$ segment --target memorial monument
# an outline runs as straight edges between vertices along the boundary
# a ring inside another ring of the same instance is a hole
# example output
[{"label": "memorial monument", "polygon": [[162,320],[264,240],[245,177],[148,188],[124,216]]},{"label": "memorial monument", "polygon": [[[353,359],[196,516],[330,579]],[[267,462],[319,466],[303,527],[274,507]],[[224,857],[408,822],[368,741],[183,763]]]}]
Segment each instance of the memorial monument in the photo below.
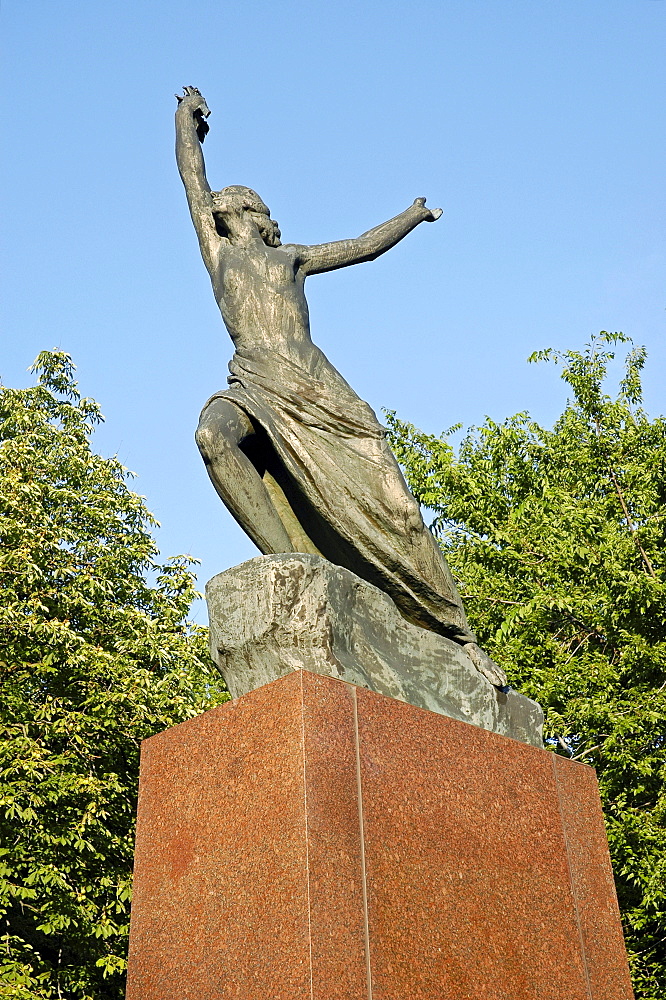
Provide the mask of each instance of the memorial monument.
[{"label": "memorial monument", "polygon": [[478,646],[444,555],[423,521],[375,415],[312,342],[304,286],[309,275],[372,260],[420,225],[442,215],[418,197],[407,210],[355,239],[317,245],[281,244],[281,232],[258,193],[237,184],[212,192],[201,155],[210,111],[198,89],[186,87],[176,110],[176,155],[199,245],[225,325],[235,345],[227,386],[205,404],[195,437],[216,491],[263,555],[215,577],[207,586],[212,654],[235,700],[149,740],[143,746],[127,1000],[267,1000],[277,998],[408,1000],[630,1000],[631,993],[594,772],[542,749],[540,706],[508,688],[505,673]]},{"label": "memorial monument", "polygon": [[506,686],[506,675],[480,651],[471,632],[452,575],[407,486],[375,415],[312,342],[304,287],[307,276],[371,260],[390,249],[422,222],[435,222],[442,210],[430,210],[420,197],[404,212],[355,239],[310,246],[280,243],[280,231],[258,193],[236,184],[213,193],[206,178],[200,140],[206,135],[208,107],[196,88],[187,87],[176,114],[176,157],[202,254],[223,319],[235,347],[228,389],[216,393],[203,408],[196,438],[214,486],[228,508],[263,554],[296,552],[316,554],[346,568],[388,593],[407,620],[447,636],[465,647],[478,669],[500,688]]}]

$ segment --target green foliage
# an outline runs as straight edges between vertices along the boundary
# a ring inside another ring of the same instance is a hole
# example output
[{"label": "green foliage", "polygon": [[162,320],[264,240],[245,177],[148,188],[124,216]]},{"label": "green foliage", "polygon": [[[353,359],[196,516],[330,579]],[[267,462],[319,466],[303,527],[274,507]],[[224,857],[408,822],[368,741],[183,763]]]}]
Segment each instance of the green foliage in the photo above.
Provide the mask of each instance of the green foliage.
[{"label": "green foliage", "polygon": [[459,583],[470,621],[490,655],[506,669],[511,685],[541,702],[546,712],[546,743],[558,752],[593,765],[597,769],[636,995],[644,1000],[661,1000],[666,994],[666,603],[664,556],[666,549],[666,419],[650,420],[640,407],[644,349],[629,350],[617,397],[606,395],[604,387],[615,344],[629,341],[624,335],[601,332],[582,352],[539,351],[529,360],[559,363],[573,396],[552,430],[543,429],[522,412],[500,424],[490,421],[466,434],[456,454],[446,439],[425,434],[389,413],[390,439],[416,497],[435,514],[433,526]]},{"label": "green foliage", "polygon": [[[127,473],[118,461],[93,454],[89,436],[101,418],[96,402],[79,397],[68,355],[42,352],[34,365],[40,384],[24,390],[2,389],[0,400],[0,503],[2,544],[0,570],[0,995],[26,1000],[61,997],[71,1000],[104,1000],[123,997],[140,740],[227,699],[207,656],[205,631],[187,625],[186,616],[195,593],[187,558],[179,557],[158,568],[151,528],[156,524],[139,497],[126,486]],[[156,577],[153,586],[146,581],[147,571]]]}]

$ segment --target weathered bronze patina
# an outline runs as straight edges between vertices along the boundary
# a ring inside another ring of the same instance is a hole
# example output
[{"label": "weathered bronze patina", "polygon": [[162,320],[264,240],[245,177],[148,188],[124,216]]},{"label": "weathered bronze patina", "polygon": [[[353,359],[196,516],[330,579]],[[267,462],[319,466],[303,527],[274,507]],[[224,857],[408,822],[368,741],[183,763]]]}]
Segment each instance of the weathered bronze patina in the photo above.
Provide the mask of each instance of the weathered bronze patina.
[{"label": "weathered bronze patina", "polygon": [[417,198],[407,210],[357,238],[318,245],[280,244],[280,231],[261,198],[250,188],[234,185],[212,192],[206,177],[201,145],[207,131],[208,106],[197,88],[186,87],[176,110],[176,156],[201,250],[222,316],[236,349],[230,364],[229,388],[216,393],[203,408],[196,438],[212,481],[221,499],[263,554],[298,552],[321,555],[387,592],[408,621],[448,637],[464,646],[479,671],[498,687],[507,685],[503,671],[477,647],[450,571],[409,490],[373,410],[353,390],[312,341],[304,285],[307,276],[371,260],[390,249],[420,223],[438,220],[442,210],[426,208],[425,198]]}]

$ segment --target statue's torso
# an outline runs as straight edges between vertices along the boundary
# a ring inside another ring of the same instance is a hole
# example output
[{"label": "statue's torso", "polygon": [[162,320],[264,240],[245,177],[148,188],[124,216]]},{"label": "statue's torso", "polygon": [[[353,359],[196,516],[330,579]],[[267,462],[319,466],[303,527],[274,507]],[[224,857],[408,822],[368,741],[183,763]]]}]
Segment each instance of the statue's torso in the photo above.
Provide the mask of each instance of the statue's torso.
[{"label": "statue's torso", "polygon": [[213,277],[214,292],[227,329],[238,351],[269,351],[286,357],[313,373],[324,357],[311,341],[308,308],[304,291],[304,276],[297,266],[295,251],[291,248],[275,248],[254,244],[249,247],[225,246],[220,252],[217,272]]}]

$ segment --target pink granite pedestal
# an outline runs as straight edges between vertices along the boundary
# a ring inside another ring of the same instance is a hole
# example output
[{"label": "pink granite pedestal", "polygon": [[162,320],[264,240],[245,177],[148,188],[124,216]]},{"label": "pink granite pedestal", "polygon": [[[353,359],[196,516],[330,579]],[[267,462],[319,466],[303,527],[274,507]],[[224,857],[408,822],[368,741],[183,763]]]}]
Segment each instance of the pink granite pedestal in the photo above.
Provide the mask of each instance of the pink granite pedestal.
[{"label": "pink granite pedestal", "polygon": [[324,676],[298,671],[148,740],[143,744],[127,1000],[583,1000],[630,1000],[632,995],[594,771],[548,752]]}]

